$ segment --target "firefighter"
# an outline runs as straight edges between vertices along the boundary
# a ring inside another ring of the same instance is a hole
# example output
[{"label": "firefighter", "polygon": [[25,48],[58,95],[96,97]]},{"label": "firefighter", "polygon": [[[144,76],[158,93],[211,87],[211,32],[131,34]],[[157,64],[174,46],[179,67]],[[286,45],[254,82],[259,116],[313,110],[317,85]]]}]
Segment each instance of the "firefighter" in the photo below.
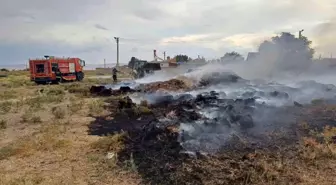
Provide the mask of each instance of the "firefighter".
[{"label": "firefighter", "polygon": [[114,67],[112,71],[113,77],[113,81],[116,82],[117,82],[117,72],[120,72],[115,68]]}]

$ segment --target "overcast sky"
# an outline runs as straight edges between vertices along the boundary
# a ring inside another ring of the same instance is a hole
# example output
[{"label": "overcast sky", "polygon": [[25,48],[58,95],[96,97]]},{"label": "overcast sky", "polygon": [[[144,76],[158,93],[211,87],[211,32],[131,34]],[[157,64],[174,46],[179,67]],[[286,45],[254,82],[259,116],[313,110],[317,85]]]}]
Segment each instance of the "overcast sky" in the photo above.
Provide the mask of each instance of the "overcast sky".
[{"label": "overcast sky", "polygon": [[82,58],[89,63],[103,63],[104,58],[109,62],[115,62],[116,56],[116,44],[113,37],[120,36],[120,61],[126,63],[133,56],[144,59],[152,60],[152,49],[157,49],[159,55],[163,57],[162,51],[166,51],[167,55],[186,54],[192,57],[203,56],[209,59],[222,56],[225,52],[236,51],[245,55],[249,51],[254,51],[261,41],[283,31],[290,31],[297,34],[300,29],[305,29],[303,34],[309,37],[313,41],[318,53],[329,56],[331,52],[336,52],[336,0],[200,0],[0,0],[0,65],[25,63],[31,57],[40,57],[44,55],[67,56],[74,56]]}]

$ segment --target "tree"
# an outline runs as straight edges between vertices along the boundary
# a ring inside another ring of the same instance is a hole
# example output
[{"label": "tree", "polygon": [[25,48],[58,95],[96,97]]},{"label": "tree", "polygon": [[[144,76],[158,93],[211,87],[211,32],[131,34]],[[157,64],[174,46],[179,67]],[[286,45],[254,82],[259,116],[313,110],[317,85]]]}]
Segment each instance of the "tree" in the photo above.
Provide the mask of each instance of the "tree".
[{"label": "tree", "polygon": [[179,54],[181,55],[176,55],[175,57],[177,62],[186,62],[192,59],[186,55]]},{"label": "tree", "polygon": [[244,57],[240,54],[236,52],[233,51],[233,52],[224,53],[226,54],[224,56],[220,58],[220,61],[224,62],[239,61],[244,61]]},{"label": "tree", "polygon": [[272,37],[271,41],[264,41],[259,47],[259,55],[258,59],[265,60],[265,62],[273,62],[275,69],[284,70],[291,70],[306,69],[311,63],[314,53],[314,49],[310,48],[312,43],[307,37],[301,36],[301,38],[297,38],[292,34],[287,32],[283,32],[278,36]]}]

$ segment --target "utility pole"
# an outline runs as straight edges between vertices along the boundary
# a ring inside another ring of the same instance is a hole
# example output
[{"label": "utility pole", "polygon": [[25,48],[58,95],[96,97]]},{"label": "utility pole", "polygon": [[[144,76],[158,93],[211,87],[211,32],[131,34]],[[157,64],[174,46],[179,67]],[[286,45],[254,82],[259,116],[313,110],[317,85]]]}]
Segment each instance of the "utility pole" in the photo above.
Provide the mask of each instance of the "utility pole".
[{"label": "utility pole", "polygon": [[165,51],[163,52],[164,56],[164,60],[166,60],[166,52]]},{"label": "utility pole", "polygon": [[119,37],[114,37],[115,41],[116,39],[117,47],[117,63],[116,65],[118,68],[119,64]]},{"label": "utility pole", "polygon": [[302,32],[305,30],[303,29],[299,31],[299,39],[303,38],[302,37]]}]

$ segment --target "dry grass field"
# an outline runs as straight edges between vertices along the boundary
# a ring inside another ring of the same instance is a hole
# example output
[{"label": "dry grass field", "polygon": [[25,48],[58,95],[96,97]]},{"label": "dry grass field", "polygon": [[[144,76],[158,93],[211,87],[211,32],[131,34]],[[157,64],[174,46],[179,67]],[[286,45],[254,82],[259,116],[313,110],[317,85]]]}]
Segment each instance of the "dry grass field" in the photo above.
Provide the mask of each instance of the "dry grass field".
[{"label": "dry grass field", "polygon": [[110,171],[108,165],[104,163],[105,158],[95,153],[92,146],[101,139],[97,136],[89,136],[87,132],[88,124],[95,119],[91,116],[109,114],[108,110],[104,110],[104,98],[92,98],[88,97],[90,85],[112,83],[112,79],[90,79],[86,78],[83,82],[57,85],[42,85],[38,86],[29,81],[29,77],[27,72],[12,72],[5,78],[0,78],[0,180],[0,184],[4,185],[27,184],[115,184],[133,184],[126,179],[132,179],[128,173],[120,173],[116,171]]}]

